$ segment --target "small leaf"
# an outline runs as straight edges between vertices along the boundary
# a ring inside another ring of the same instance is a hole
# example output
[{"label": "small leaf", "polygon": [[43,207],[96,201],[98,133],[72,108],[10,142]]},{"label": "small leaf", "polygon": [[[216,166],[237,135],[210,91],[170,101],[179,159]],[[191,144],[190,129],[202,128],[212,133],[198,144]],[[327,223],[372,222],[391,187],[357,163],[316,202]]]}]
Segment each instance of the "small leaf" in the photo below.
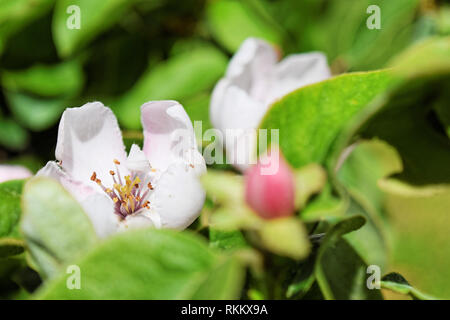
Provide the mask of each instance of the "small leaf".
[{"label": "small leaf", "polygon": [[438,299],[429,295],[423,293],[418,290],[409,284],[407,280],[397,273],[391,273],[384,276],[381,280],[381,287],[387,289],[391,290],[400,294],[409,295],[413,298],[419,300],[438,300]]},{"label": "small leaf", "polygon": [[38,266],[43,276],[49,278],[54,277],[63,267],[77,259],[80,255],[90,249],[97,241],[97,237],[89,219],[80,206],[61,185],[51,179],[39,177],[32,179],[25,185],[23,195],[23,214],[21,226],[27,246],[34,261]]}]

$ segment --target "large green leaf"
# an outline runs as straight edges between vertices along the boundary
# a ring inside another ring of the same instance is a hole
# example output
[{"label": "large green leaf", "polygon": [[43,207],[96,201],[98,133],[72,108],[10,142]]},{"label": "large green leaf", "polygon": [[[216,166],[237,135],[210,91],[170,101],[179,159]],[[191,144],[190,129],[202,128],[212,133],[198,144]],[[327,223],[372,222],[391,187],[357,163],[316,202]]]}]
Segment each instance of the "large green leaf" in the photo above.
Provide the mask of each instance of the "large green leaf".
[{"label": "large green leaf", "polygon": [[47,277],[53,277],[69,263],[74,261],[82,254],[91,248],[98,240],[91,222],[80,206],[59,183],[49,178],[38,177],[31,180],[25,185],[23,193],[23,213],[21,227],[28,248],[34,261],[38,266],[42,276]]},{"label": "large green leaf", "polygon": [[[78,50],[89,42],[102,32],[108,29],[117,21],[121,18],[126,11],[135,1],[123,0],[113,0],[109,1],[95,0],[61,0],[56,3],[54,11],[53,22],[53,37],[60,56],[66,57]],[[70,6],[78,6],[80,11],[80,29],[68,29],[67,24],[68,19],[75,12],[66,12]]]},{"label": "large green leaf", "polygon": [[0,184],[0,257],[18,254],[23,251],[24,244],[19,231],[19,223],[21,215],[21,208],[20,206],[22,190],[24,182],[23,180],[18,180],[16,181],[9,181]]},{"label": "large green leaf", "polygon": [[151,100],[182,100],[195,95],[213,87],[215,83],[222,75],[226,69],[227,61],[227,57],[219,50],[211,46],[202,46],[187,52],[181,53],[170,58],[145,72],[132,89],[125,94],[117,103],[112,106],[115,110],[120,122],[129,129],[137,129],[141,127],[140,118],[140,105]]},{"label": "large green leaf", "polygon": [[192,234],[163,230],[146,229],[125,233],[111,238],[97,247],[75,264],[79,266],[81,273],[81,288],[77,290],[67,290],[66,281],[68,275],[62,274],[53,281],[47,284],[37,296],[38,299],[195,299],[227,299],[238,298],[242,282],[242,270],[235,260],[225,257],[216,255],[209,249],[205,243]]},{"label": "large green leaf", "polygon": [[207,21],[211,32],[214,38],[222,45],[231,52],[236,52],[242,42],[249,37],[255,37],[264,39],[275,44],[281,44],[282,40],[282,35],[279,29],[268,19],[262,15],[251,5],[251,1],[223,0],[210,1],[207,10]]},{"label": "large green leaf", "polygon": [[274,104],[267,113],[260,126],[262,129],[280,129],[280,146],[283,153],[292,166],[299,167],[313,162],[324,163],[335,139],[345,127],[349,121],[380,93],[384,91],[392,81],[390,75],[387,70],[364,73],[352,73],[332,78],[316,84],[301,88],[289,94]]}]

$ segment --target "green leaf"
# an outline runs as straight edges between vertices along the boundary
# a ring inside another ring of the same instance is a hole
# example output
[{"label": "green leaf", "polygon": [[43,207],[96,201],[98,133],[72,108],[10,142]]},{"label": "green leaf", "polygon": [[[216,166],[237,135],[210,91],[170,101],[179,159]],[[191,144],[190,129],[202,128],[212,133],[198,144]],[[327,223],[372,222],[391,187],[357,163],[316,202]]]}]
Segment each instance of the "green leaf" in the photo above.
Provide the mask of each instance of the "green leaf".
[{"label": "green leaf", "polygon": [[145,72],[132,89],[123,96],[114,104],[116,113],[121,123],[128,128],[133,129],[138,129],[141,127],[140,118],[140,105],[151,100],[182,100],[195,95],[213,87],[216,82],[223,74],[226,68],[227,62],[227,57],[219,50],[211,46],[204,46],[174,56],[150,69]]},{"label": "green leaf", "polygon": [[22,190],[24,182],[23,180],[15,180],[6,182],[0,184],[0,257],[3,257],[18,254],[24,251],[24,245],[19,230],[19,223],[21,215],[21,206],[20,206]]},{"label": "green leaf", "polygon": [[385,90],[391,82],[391,77],[387,71],[376,71],[365,73],[352,73],[335,77],[325,81],[299,89],[289,94],[274,104],[269,110],[259,128],[280,130],[280,146],[283,153],[291,165],[298,168],[312,162],[324,164],[335,140],[351,119],[379,94]]},{"label": "green leaf", "polygon": [[391,174],[402,170],[402,164],[396,151],[384,142],[377,140],[363,141],[349,147],[346,153],[351,152],[340,169],[337,174],[338,179],[345,187],[352,198],[352,205],[347,214],[359,214],[364,215],[367,220],[367,224],[359,230],[348,235],[346,238],[369,265],[376,264],[384,271],[387,261],[388,243],[391,239],[391,235],[385,210],[385,194],[379,187],[378,182],[383,178]]},{"label": "green leaf", "polygon": [[251,5],[249,1],[225,0],[210,1],[207,10],[207,22],[214,39],[231,52],[236,52],[242,42],[249,37],[255,37],[264,39],[272,43],[281,45],[282,37],[276,25],[258,13]]},{"label": "green leaf", "polygon": [[79,92],[83,83],[83,72],[80,64],[74,61],[67,62],[55,65],[35,65],[28,69],[20,71],[3,71],[2,76],[2,83],[5,88],[11,91],[25,91],[33,94],[47,97],[52,96],[73,95]]},{"label": "green leaf", "polygon": [[366,285],[367,273],[366,275],[367,265],[348,242],[342,238],[343,235],[361,228],[365,224],[365,219],[361,216],[354,216],[337,222],[326,234],[319,249],[315,269],[316,278],[323,294],[326,299],[381,299],[382,297],[379,290],[369,290]]},{"label": "green leaf", "polygon": [[67,290],[66,283],[68,275],[63,274],[47,284],[37,295],[37,299],[164,299],[191,299],[195,298],[222,299],[237,298],[240,287],[242,269],[233,261],[213,253],[204,242],[188,232],[181,233],[168,230],[143,229],[130,232],[126,232],[111,238],[101,244],[76,263],[79,267],[81,272],[81,290]]},{"label": "green leaf", "polygon": [[28,133],[24,129],[11,119],[5,119],[0,117],[0,145],[1,145],[11,150],[18,151],[25,149],[28,143],[29,139]]},{"label": "green leaf", "polygon": [[292,281],[288,287],[286,293],[286,298],[300,298],[304,296],[311,288],[316,280],[314,272],[315,260],[315,255],[308,258],[308,260],[301,265],[295,275]]},{"label": "green leaf", "polygon": [[381,287],[387,289],[391,290],[395,292],[400,293],[405,295],[409,295],[415,299],[422,300],[437,300],[437,298],[431,296],[423,293],[418,290],[409,284],[407,280],[397,273],[391,273],[384,276],[381,281]]},{"label": "green leaf", "polygon": [[403,161],[403,171],[395,177],[416,185],[450,183],[450,168],[448,164],[450,160],[450,140],[440,130],[436,130],[434,121],[429,118],[432,110],[432,101],[439,98],[439,95],[450,88],[450,78],[446,80],[436,80],[406,85],[391,95],[386,103],[380,105],[376,113],[364,126],[361,131],[361,136],[365,138],[377,137],[387,142],[397,149]]},{"label": "green leaf", "polygon": [[450,37],[434,37],[436,38],[431,38],[412,46],[397,56],[388,64],[394,68],[397,75],[407,79],[439,74],[448,74],[450,71],[450,62],[449,58],[450,54]]},{"label": "green leaf", "polygon": [[49,178],[38,177],[32,179],[25,185],[23,193],[23,214],[21,227],[28,248],[34,261],[38,266],[42,276],[49,278],[53,277],[67,265],[75,260],[83,253],[90,249],[98,240],[91,222],[78,203],[60,184]]},{"label": "green leaf", "polygon": [[424,186],[419,187],[408,185],[403,182],[393,179],[383,181],[381,187],[387,194],[386,203],[390,224],[393,231],[393,243],[390,258],[391,269],[399,272],[406,277],[417,289],[442,299],[450,299],[450,240],[448,229],[450,218],[448,211],[450,207],[450,187],[446,185]]},{"label": "green leaf", "polygon": [[[57,49],[60,56],[67,57],[83,47],[101,33],[109,28],[122,17],[126,11],[135,1],[119,0],[104,1],[100,0],[61,0],[56,2],[54,11],[52,31],[53,31],[53,38]],[[67,12],[68,8],[73,5],[78,6],[80,11],[80,29],[69,29],[67,25],[68,21],[75,13],[73,12]]]},{"label": "green leaf", "polygon": [[34,131],[42,131],[54,125],[58,120],[67,106],[67,100],[59,98],[46,99],[23,93],[17,92],[5,92],[8,102],[9,107],[15,117],[22,124],[26,127]]},{"label": "green leaf", "polygon": [[[386,142],[398,151],[403,162],[403,171],[395,177],[416,185],[447,183],[450,181],[450,169],[448,165],[450,158],[450,140],[442,132],[442,128],[436,126],[434,106],[442,101],[450,87],[450,65],[445,57],[450,58],[450,37],[439,39],[433,39],[409,49],[394,60],[392,74],[396,79],[395,85],[389,90],[380,96],[355,118],[352,124],[337,140],[335,150],[339,152],[357,136],[368,139],[376,137]],[[333,155],[330,162],[334,162],[337,157]],[[425,59],[435,63],[428,63],[420,60]],[[405,64],[404,61],[411,61],[410,65]]]}]

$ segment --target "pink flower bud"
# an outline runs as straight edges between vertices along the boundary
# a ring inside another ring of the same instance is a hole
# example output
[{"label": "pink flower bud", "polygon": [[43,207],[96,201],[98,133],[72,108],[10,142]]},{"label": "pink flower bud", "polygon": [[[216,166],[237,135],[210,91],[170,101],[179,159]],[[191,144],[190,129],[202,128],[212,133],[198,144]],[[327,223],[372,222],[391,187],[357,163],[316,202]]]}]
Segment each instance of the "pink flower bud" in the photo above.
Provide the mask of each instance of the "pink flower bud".
[{"label": "pink flower bud", "polygon": [[295,187],[293,174],[288,164],[278,150],[273,148],[267,154],[261,157],[256,165],[248,169],[245,174],[246,184],[246,203],[260,216],[266,219],[270,219],[288,216],[292,215],[295,210]]}]

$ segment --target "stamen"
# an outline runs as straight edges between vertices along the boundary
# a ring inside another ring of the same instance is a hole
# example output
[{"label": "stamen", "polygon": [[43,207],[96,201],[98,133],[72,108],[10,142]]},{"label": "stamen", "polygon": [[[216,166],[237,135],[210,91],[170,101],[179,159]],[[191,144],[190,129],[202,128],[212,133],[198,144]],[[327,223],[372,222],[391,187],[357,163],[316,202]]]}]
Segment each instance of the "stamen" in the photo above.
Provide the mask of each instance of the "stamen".
[{"label": "stamen", "polygon": [[[109,173],[112,176],[113,184],[112,188],[108,188],[103,185],[101,180],[98,177],[96,172],[93,172],[90,180],[98,184],[107,195],[111,198],[115,205],[115,213],[124,219],[128,216],[142,209],[150,210],[150,201],[146,200],[150,191],[155,189],[149,181],[150,177],[148,175],[142,182],[140,177],[135,173],[133,173],[122,178],[118,167],[121,163],[117,160],[113,160],[116,170],[110,170]],[[147,182],[148,190],[143,187]],[[145,190],[141,194],[141,190]]]}]

